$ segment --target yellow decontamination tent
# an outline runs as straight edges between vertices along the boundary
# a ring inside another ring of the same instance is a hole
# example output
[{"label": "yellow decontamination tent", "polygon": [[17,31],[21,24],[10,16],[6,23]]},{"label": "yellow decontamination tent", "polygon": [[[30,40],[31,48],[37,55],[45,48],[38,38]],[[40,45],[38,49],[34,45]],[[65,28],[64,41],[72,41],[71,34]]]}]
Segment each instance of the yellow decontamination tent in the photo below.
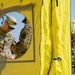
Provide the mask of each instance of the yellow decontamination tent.
[{"label": "yellow decontamination tent", "polygon": [[[21,57],[17,59],[11,60],[7,59],[0,55],[0,75],[72,75],[71,72],[71,50],[70,43],[71,45],[70,38],[70,0],[0,0],[0,18],[4,15],[10,12],[18,12],[24,15],[29,21],[32,28],[32,38],[30,46],[26,53]],[[15,33],[17,34],[16,31]]]}]

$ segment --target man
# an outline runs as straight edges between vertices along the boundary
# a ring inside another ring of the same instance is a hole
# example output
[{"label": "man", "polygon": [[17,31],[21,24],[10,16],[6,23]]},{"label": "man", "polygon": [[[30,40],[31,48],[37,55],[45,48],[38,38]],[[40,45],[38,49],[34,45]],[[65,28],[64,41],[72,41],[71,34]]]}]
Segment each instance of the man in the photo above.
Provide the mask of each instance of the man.
[{"label": "man", "polygon": [[7,16],[6,21],[5,19],[4,23],[0,28],[0,54],[5,57],[12,59],[15,59],[16,57],[17,56],[13,54],[13,56],[11,52],[9,55],[9,51],[12,52],[10,50],[12,46],[14,46],[16,43],[15,39],[9,32],[14,29],[16,28],[17,20],[12,16]]},{"label": "man", "polygon": [[[28,20],[27,19],[26,17],[22,22],[26,25],[25,26],[21,31],[20,36],[19,40],[20,38],[20,41],[24,41],[24,43],[26,47],[26,49],[28,49],[30,45],[32,36],[32,29]],[[25,37],[22,36],[26,35],[25,36]]]},{"label": "man", "polygon": [[25,24],[24,28],[21,30],[19,38],[19,42],[17,43],[16,44],[11,50],[13,53],[14,54],[18,55],[17,56],[17,58],[18,58],[25,54],[29,47],[31,42],[32,32],[32,30],[29,22],[26,17],[22,22]]}]

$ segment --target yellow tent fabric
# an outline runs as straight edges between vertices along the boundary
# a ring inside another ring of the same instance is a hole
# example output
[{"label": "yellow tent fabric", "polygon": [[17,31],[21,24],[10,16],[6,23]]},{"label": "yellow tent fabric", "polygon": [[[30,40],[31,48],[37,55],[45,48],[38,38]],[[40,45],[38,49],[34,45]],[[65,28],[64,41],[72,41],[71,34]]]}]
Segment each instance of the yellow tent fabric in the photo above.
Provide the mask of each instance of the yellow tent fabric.
[{"label": "yellow tent fabric", "polygon": [[[61,57],[59,58],[62,60],[57,61],[59,60],[53,60],[52,62],[56,67],[53,69],[52,64],[51,66],[50,72],[50,74],[48,75],[54,75],[54,72],[52,72],[51,71],[54,71],[55,68],[55,73],[57,75],[71,75],[71,52],[70,43],[71,45],[70,38],[70,1],[66,0],[59,1],[59,0],[58,1],[58,7],[57,5],[54,0],[53,0],[52,5],[52,10],[53,8],[52,13],[52,29],[53,43],[53,59],[55,58]],[[66,1],[67,3],[68,4],[65,3]]]},{"label": "yellow tent fabric", "polygon": [[[40,75],[71,75],[71,48],[70,44],[71,46],[70,37],[70,0],[51,0],[53,2],[51,3],[50,4],[49,0],[43,0],[42,13],[41,12],[42,16],[41,15],[42,19],[42,34],[41,49],[41,70]],[[51,35],[51,31],[52,32],[52,36],[53,37],[49,38]],[[48,24],[49,19],[51,21],[53,22],[51,23],[49,22]],[[52,13],[53,14],[48,13],[51,11]],[[52,19],[50,16],[52,15]],[[49,15],[48,17],[46,16]],[[50,10],[52,9],[52,11]],[[51,40],[52,38],[52,42]]]},{"label": "yellow tent fabric", "polygon": [[51,62],[52,54],[52,49],[50,48],[52,48],[51,44],[52,46],[51,41],[52,41],[51,36],[51,0],[43,0],[43,3],[41,17],[41,24],[42,22],[41,27],[41,35],[42,33],[41,38],[42,36],[41,43],[41,48],[40,46],[41,52],[41,70],[40,75],[47,75],[48,71],[49,71],[49,67]]},{"label": "yellow tent fabric", "polygon": [[[35,50],[36,54],[35,58],[35,62],[30,62],[32,63],[27,62],[23,63],[6,63],[0,63],[0,74],[3,75],[34,75],[39,75],[39,71],[40,73],[40,75],[71,75],[71,56],[70,39],[70,0],[43,0],[43,6],[42,4],[42,0],[0,0],[0,17],[5,14],[9,12],[14,11],[14,10],[23,14],[27,17],[30,22],[31,26],[32,24],[32,13],[31,9],[28,8],[30,7],[25,8],[25,10],[22,10],[18,8],[25,6],[27,6],[31,4],[34,4],[34,11],[33,9],[34,15],[33,13],[34,21],[34,27],[35,31],[34,35],[35,39]],[[28,53],[21,58],[17,60],[20,60],[30,58],[32,48],[33,45],[32,42]],[[39,46],[40,44],[41,58],[41,68],[40,67],[40,61],[39,50]],[[41,23],[43,24],[40,24],[40,12],[41,14]],[[41,46],[40,43],[40,39],[41,41]],[[42,9],[41,11],[41,7],[42,5]],[[15,10],[17,9],[16,8],[19,9],[19,10]],[[14,8],[15,8],[15,9],[11,9]],[[40,30],[41,27],[41,32]],[[41,38],[40,36],[41,34]],[[0,61],[2,58],[0,57],[1,58]],[[41,70],[40,72],[40,68]]]}]

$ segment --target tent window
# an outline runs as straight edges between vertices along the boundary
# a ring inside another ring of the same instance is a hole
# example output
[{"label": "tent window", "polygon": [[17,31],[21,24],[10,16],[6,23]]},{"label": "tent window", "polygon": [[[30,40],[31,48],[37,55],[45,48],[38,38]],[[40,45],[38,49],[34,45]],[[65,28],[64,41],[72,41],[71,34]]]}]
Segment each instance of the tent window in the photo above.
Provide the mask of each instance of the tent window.
[{"label": "tent window", "polygon": [[[33,33],[32,33],[32,43],[31,46],[32,48],[30,52],[31,52],[29,57],[29,55],[27,56],[28,58],[26,58],[26,60],[24,58],[20,60],[18,60],[16,59],[16,61],[10,61],[9,59],[8,61],[3,61],[3,62],[11,62],[12,63],[12,62],[34,62],[35,61],[35,36],[34,36],[35,33],[34,33],[35,31],[34,31],[34,4],[29,4],[24,6],[14,6],[14,7],[7,8],[3,10],[0,10],[0,17],[2,17],[4,15],[8,13],[11,13],[11,12],[14,13],[14,12],[22,13],[22,15],[24,19],[26,17],[27,19],[30,23],[32,30]],[[32,17],[30,19],[28,17],[29,15],[28,16],[27,15],[25,16],[25,14],[23,13],[28,12],[28,9],[30,11],[31,14],[30,16]],[[23,35],[22,38],[25,38],[25,36]],[[20,45],[18,41],[17,45]],[[21,53],[25,53],[23,51]],[[19,50],[19,49],[17,48]],[[22,23],[23,24],[23,23]],[[24,26],[24,25],[23,25]],[[23,41],[22,41],[23,42]]]}]

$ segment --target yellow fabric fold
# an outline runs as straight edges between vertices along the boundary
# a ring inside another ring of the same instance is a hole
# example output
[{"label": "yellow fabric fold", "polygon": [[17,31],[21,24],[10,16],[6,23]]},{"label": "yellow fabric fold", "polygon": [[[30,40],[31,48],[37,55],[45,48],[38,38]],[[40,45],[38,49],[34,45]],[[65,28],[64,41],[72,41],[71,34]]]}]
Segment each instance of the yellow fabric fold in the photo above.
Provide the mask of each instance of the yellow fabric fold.
[{"label": "yellow fabric fold", "polygon": [[[42,20],[41,18],[42,22],[42,31],[41,35],[42,33],[41,48],[41,74],[39,75],[71,75],[71,47],[70,32],[70,0],[52,0],[50,2],[49,4],[48,0],[43,0],[42,12],[41,14]],[[51,36],[51,38],[47,38],[49,37]],[[47,19],[50,18],[50,20]],[[49,22],[49,23],[47,22],[48,20]],[[48,10],[48,14],[47,12]],[[51,2],[52,1],[52,4]],[[49,13],[50,12],[52,13]]]},{"label": "yellow fabric fold", "polygon": [[[71,49],[70,44],[71,46],[70,37],[70,0],[64,0],[60,1],[62,0],[58,0],[58,6],[56,0],[52,0],[52,33],[53,39],[52,37],[53,41],[53,59],[56,58],[58,58],[58,56],[61,60],[52,60],[51,66],[50,70],[49,75],[71,75]],[[52,66],[55,65],[55,67]]]},{"label": "yellow fabric fold", "polygon": [[52,53],[51,44],[52,46],[51,41],[51,16],[50,18],[51,14],[51,4],[50,6],[51,2],[50,0],[43,0],[43,4],[41,14],[41,24],[42,22],[41,27],[41,35],[42,33],[41,38],[42,36],[41,43],[41,47],[40,45],[41,53],[41,70],[40,75],[47,75],[47,73],[48,73],[51,61]]}]

